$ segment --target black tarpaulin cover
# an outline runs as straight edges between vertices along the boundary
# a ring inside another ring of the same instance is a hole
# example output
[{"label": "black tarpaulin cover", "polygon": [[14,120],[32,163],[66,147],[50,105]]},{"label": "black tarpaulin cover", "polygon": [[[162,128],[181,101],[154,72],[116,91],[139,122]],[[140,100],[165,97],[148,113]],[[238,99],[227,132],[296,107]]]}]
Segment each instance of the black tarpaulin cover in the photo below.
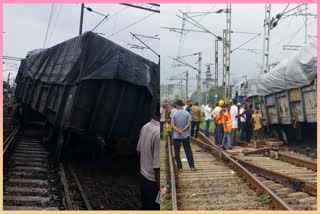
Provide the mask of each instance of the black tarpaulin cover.
[{"label": "black tarpaulin cover", "polygon": [[52,83],[64,85],[73,85],[83,80],[94,79],[116,79],[126,81],[136,85],[147,87],[152,95],[156,86],[158,68],[156,64],[118,45],[109,40],[91,32],[87,32],[79,36],[71,39],[49,48],[32,53],[21,62],[18,74],[17,79],[21,76],[26,77],[30,77],[33,79],[48,83]]}]

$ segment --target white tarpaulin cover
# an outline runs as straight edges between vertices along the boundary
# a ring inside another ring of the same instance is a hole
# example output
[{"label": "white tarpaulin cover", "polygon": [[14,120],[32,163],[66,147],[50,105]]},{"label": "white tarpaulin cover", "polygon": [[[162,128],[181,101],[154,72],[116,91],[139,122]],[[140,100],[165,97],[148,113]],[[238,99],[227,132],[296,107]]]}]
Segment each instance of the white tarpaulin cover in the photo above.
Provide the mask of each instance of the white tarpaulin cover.
[{"label": "white tarpaulin cover", "polygon": [[308,85],[315,79],[317,71],[317,46],[316,41],[310,43],[303,47],[293,55],[281,61],[278,65],[271,69],[268,73],[261,75],[256,78],[241,82],[234,86],[233,91],[234,96],[237,90],[239,96],[244,96],[248,97],[257,95],[262,96],[293,88],[297,88]]}]

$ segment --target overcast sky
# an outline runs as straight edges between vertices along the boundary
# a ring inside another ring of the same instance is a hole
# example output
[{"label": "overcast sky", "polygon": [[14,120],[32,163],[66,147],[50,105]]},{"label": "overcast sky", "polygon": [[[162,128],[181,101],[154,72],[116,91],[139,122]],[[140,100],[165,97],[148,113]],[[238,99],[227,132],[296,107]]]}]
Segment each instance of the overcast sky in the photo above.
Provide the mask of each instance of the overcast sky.
[{"label": "overcast sky", "polygon": [[[4,18],[3,22],[4,26],[3,32],[4,46],[3,55],[24,58],[28,51],[43,47],[51,10],[52,4],[4,4]],[[159,35],[160,14],[139,9],[133,8],[118,4],[86,4],[87,7],[91,7],[94,10],[103,14],[110,14],[110,19],[102,24],[95,32],[102,33],[112,41],[154,62],[158,63],[158,57],[149,50],[134,49],[127,43],[136,44],[140,44],[137,40],[132,38],[130,32],[151,36]],[[80,12],[81,4],[55,4],[54,11],[45,47],[50,47],[74,37],[78,35],[79,31]],[[84,15],[83,28],[83,32],[92,30],[97,23],[100,22],[103,16],[85,10]],[[11,77],[16,75],[19,63],[17,62],[5,60],[4,69],[4,79],[7,79],[9,71],[11,73]],[[142,38],[145,42],[159,54],[160,49],[160,42],[157,40]],[[117,32],[126,27],[144,18],[145,19],[129,28],[118,33]]]},{"label": "overcast sky", "polygon": [[[265,4],[232,4],[232,10],[231,27],[233,32],[244,32],[261,33],[261,35],[243,46],[244,49],[257,49],[254,54],[251,50],[236,50],[231,55],[231,83],[241,81],[246,74],[248,78],[261,74],[256,64],[262,64],[263,28],[265,9]],[[305,19],[301,16],[290,16],[279,21],[278,26],[271,31],[270,46],[270,63],[278,61],[289,55],[294,53],[294,51],[282,50],[283,45],[304,45],[304,25]],[[191,81],[191,88],[194,89],[196,84],[195,75],[196,71],[186,67],[182,67],[172,68],[172,61],[169,57],[177,57],[180,37],[180,33],[171,32],[167,29],[161,29],[161,83],[168,82],[167,77],[188,70]],[[203,79],[206,68],[205,64],[214,63],[214,49],[215,39],[211,34],[190,32],[182,38],[182,45],[180,51],[180,55],[186,55],[202,51],[203,53],[202,67]],[[215,11],[226,8],[226,4],[189,4],[183,5],[165,4],[161,6],[161,27],[172,27],[181,28],[182,20],[175,15],[181,15],[179,10],[191,12],[211,11]],[[222,32],[226,25],[226,13],[219,13],[196,17],[195,19],[212,32],[222,37]],[[256,35],[233,33],[231,39],[231,51]],[[316,36],[316,19],[313,17],[308,17],[308,35],[312,36]],[[271,18],[284,10],[287,4],[272,4],[271,9]],[[222,44],[220,41],[219,46],[219,85],[221,84],[222,72]],[[197,56],[185,58],[190,64],[196,66]],[[316,15],[316,5],[309,4],[308,12]],[[186,22],[185,29],[189,29],[200,30]],[[290,4],[287,11],[299,5],[297,4]],[[307,39],[310,41],[316,38],[312,37]],[[211,66],[212,74],[215,66]],[[287,14],[299,11],[295,10]],[[303,5],[302,9],[306,8]]]}]

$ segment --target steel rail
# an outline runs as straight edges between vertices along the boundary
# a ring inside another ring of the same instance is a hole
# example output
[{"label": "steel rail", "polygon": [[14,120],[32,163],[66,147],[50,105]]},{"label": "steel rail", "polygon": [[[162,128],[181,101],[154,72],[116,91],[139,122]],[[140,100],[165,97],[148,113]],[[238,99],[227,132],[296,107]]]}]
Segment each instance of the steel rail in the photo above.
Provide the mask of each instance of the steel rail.
[{"label": "steel rail", "polygon": [[14,130],[4,142],[3,145],[3,155],[7,155],[6,154],[9,148],[13,145],[15,138],[17,134],[18,132],[19,134],[20,129],[20,125],[18,125],[17,128],[14,129]]},{"label": "steel rail", "polygon": [[[312,182],[309,182],[280,173],[270,170],[268,170],[262,167],[256,165],[244,160],[238,158],[234,156],[228,155],[228,156],[232,158],[239,163],[251,169],[252,170],[256,171],[257,174],[265,176],[271,179],[275,179],[284,184],[292,187],[295,189],[300,190],[314,196],[318,195],[317,194],[317,187],[316,183]],[[212,146],[215,148],[215,149],[227,154],[226,152],[222,151],[222,149],[217,146],[211,141],[201,133],[198,133],[201,135],[199,135],[207,145]],[[259,152],[268,152],[268,148],[264,148],[259,150]],[[307,163],[312,164],[308,161],[302,160]],[[289,160],[295,160],[294,156],[293,158]],[[215,151],[216,155],[219,152]],[[317,165],[313,166],[316,170],[316,166]],[[246,152],[249,153],[251,152]]]},{"label": "steel rail", "polygon": [[317,163],[312,161],[305,160],[297,157],[295,157],[281,153],[278,153],[278,156],[279,160],[293,164],[299,166],[304,167],[308,169],[310,169],[314,171],[317,171]]},{"label": "steel rail", "polygon": [[247,182],[249,182],[253,187],[254,185],[255,190],[258,194],[262,194],[264,193],[269,195],[272,199],[271,203],[276,210],[292,210],[292,208],[284,201],[266,186],[260,181],[251,173],[243,166],[235,160],[233,159],[225,152],[216,147],[217,146],[210,145],[199,140],[192,138],[191,137],[191,141],[196,143],[200,146],[204,147],[206,149],[210,150],[211,153],[219,159],[227,163],[229,166],[231,168],[243,179]]},{"label": "steel rail", "polygon": [[80,193],[85,205],[87,210],[93,210],[93,209],[86,195],[85,194],[80,182],[78,178],[71,165],[69,164],[68,163],[68,167],[73,178],[76,183],[76,185]]},{"label": "steel rail", "polygon": [[230,158],[232,158],[239,163],[249,169],[255,171],[256,174],[267,177],[268,178],[273,180],[274,179],[299,191],[302,191],[314,196],[318,195],[317,194],[317,187],[316,183],[312,182],[308,182],[301,179],[295,178],[291,176],[286,175],[270,170],[264,168],[255,164],[249,162],[238,158],[233,156]]},{"label": "steel rail", "polygon": [[69,188],[68,182],[66,177],[64,168],[63,163],[60,163],[60,171],[59,171],[61,178],[61,182],[62,182],[65,194],[65,195],[67,210],[74,210],[73,207],[73,205],[70,193]]},{"label": "steel rail", "polygon": [[171,190],[172,208],[172,210],[178,210],[177,202],[176,189],[176,180],[174,166],[173,158],[172,153],[172,148],[171,144],[172,140],[169,135],[166,139],[166,143],[168,150],[169,168],[170,168],[171,184],[170,183]]}]

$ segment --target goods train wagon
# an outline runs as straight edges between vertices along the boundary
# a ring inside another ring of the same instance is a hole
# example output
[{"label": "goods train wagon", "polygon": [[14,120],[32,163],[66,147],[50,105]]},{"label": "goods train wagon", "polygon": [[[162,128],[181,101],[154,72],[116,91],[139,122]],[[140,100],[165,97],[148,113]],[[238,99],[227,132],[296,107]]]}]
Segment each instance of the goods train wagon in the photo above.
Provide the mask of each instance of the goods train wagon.
[{"label": "goods train wagon", "polygon": [[[58,158],[63,146],[71,135],[85,136],[87,143],[92,143],[96,140],[105,144],[123,141],[132,148],[136,145],[141,127],[150,119],[152,112],[153,95],[157,93],[157,84],[159,75],[158,66],[154,63],[145,59],[94,33],[88,32],[80,36],[66,41],[53,47],[43,50],[38,53],[31,54],[22,60],[16,80],[17,85],[15,93],[16,99],[24,113],[23,117],[32,120],[31,115],[39,114],[45,120],[50,131],[48,135],[49,140],[55,139]],[[119,139],[114,141],[111,139]]]},{"label": "goods train wagon", "polygon": [[291,128],[295,129],[290,131],[296,132],[296,140],[302,140],[303,136],[302,127],[305,131],[304,136],[316,133],[317,111],[317,97],[316,93],[317,79],[317,47],[316,42],[311,42],[302,48],[293,55],[282,61],[268,73],[261,75],[257,78],[250,79],[237,85],[233,89],[239,96],[237,98],[239,101],[245,98],[252,103],[254,107],[258,106],[262,115],[264,125],[275,132],[276,135],[281,136],[286,141],[288,135],[292,135],[292,133],[288,134]]},{"label": "goods train wagon", "polygon": [[[310,85],[299,88],[296,88],[268,95],[263,97],[261,96],[255,96],[251,98],[254,106],[258,106],[262,115],[264,125],[273,128],[279,133],[286,142],[287,140],[287,135],[284,128],[292,125],[296,132],[296,140],[302,140],[302,132],[301,128],[304,123],[304,126],[308,125],[306,124],[316,127],[317,117],[317,108],[316,89],[316,85],[314,80]],[[281,127],[278,125],[282,125]]]}]

